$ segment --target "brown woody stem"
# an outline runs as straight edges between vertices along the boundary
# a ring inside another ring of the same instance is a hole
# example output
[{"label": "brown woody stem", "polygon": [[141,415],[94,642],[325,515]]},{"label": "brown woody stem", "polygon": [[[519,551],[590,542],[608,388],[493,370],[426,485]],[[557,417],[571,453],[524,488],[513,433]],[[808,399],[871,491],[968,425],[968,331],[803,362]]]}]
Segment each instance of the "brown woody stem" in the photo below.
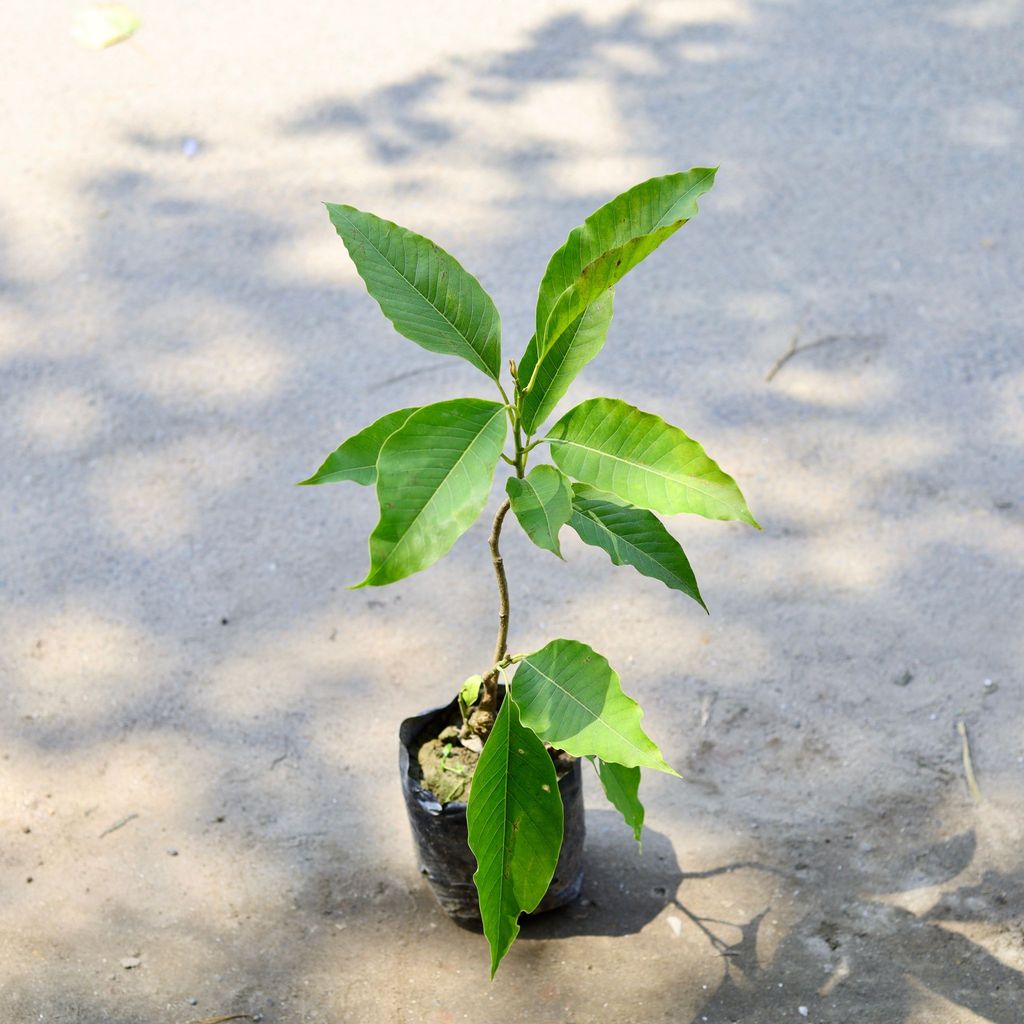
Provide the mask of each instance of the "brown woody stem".
[{"label": "brown woody stem", "polygon": [[[499,508],[496,514],[489,539],[489,545],[499,592],[499,626],[493,661],[494,666],[498,666],[506,658],[509,620],[509,594],[507,580],[499,545],[501,529],[504,519],[510,508],[510,503],[507,498]],[[484,692],[480,707],[494,714],[497,704],[498,669],[494,667],[483,680]]]}]

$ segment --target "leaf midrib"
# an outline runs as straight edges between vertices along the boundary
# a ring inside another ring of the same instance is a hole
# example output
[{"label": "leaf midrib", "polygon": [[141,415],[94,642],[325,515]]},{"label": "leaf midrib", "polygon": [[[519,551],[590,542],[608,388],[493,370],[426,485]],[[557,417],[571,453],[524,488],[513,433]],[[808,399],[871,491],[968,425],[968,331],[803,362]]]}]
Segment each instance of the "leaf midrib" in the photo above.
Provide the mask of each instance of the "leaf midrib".
[{"label": "leaf midrib", "polygon": [[632,551],[642,560],[646,562],[652,562],[665,571],[670,573],[675,579],[680,579],[676,573],[667,566],[623,536],[614,532],[590,510],[583,510],[574,505],[574,511],[594,524],[601,532]]},{"label": "leaf midrib", "polygon": [[[663,223],[673,209],[688,197],[710,177],[716,173],[712,171],[704,175],[679,197],[673,201],[650,230],[641,234],[631,236],[613,248],[605,250],[578,271],[571,284],[564,288],[553,301],[544,325],[544,334],[548,333],[547,329],[553,315],[563,297],[577,287],[579,281],[585,271],[596,264],[602,259],[622,250],[627,246],[653,234],[676,222],[672,221]],[[691,218],[678,218],[680,226]],[[580,230],[586,226],[586,221]]]},{"label": "leaf midrib", "polygon": [[[633,749],[642,755],[649,754],[620,732],[605,720],[600,717],[568,690],[537,667],[529,658],[524,658],[523,663],[529,665],[533,671],[545,679],[585,710],[594,720],[602,725]],[[627,700],[630,700],[620,689],[621,696]]]},{"label": "leaf midrib", "polygon": [[530,489],[536,501],[544,520],[548,533],[548,538],[557,545],[557,532],[553,527],[553,523],[548,514],[547,507],[539,494],[535,485],[526,478],[523,478],[521,482]]},{"label": "leaf midrib", "polygon": [[[538,424],[540,410],[543,406],[543,400],[551,390],[551,386],[568,357],[576,338],[583,327],[583,321],[592,306],[588,306],[580,316],[577,329],[568,343],[560,361],[553,367],[549,377],[548,384],[542,397],[536,390],[527,396],[527,403],[533,394],[539,394],[535,404],[537,414],[531,418],[531,425],[534,430]],[[537,381],[540,382],[541,375],[540,370],[542,365],[562,337],[555,339],[542,355],[537,358]],[[537,347],[539,352],[540,347],[538,342]]]},{"label": "leaf midrib", "polygon": [[[437,313],[442,320],[448,324],[472,355],[472,361],[488,375],[494,378],[494,374],[484,361],[483,357],[473,346],[469,339],[443,311],[437,306],[406,277],[398,269],[388,257],[356,223],[346,215],[346,221],[351,226],[394,272],[398,279],[408,286],[408,288]],[[459,265],[462,272],[468,274],[466,270]],[[461,299],[458,306],[461,313]]]},{"label": "leaf midrib", "polygon": [[[494,413],[483,425],[435,487],[430,497],[414,516],[386,556],[378,565],[371,578],[377,577],[404,543],[415,525],[433,503],[444,485],[485,433],[497,416],[504,415],[504,406],[499,406]],[[378,483],[381,478],[378,471]],[[401,429],[409,423],[408,419],[405,424]]]},{"label": "leaf midrib", "polygon": [[[643,463],[631,461],[615,455],[598,448],[594,448],[571,440],[548,437],[546,441],[551,444],[561,444],[580,449],[624,464],[685,487],[689,487],[710,500],[716,501],[727,507],[731,507],[712,492],[705,490],[697,485],[703,478],[687,475],[683,479],[658,471],[653,467]],[[689,462],[695,461],[700,456],[694,456]]]}]

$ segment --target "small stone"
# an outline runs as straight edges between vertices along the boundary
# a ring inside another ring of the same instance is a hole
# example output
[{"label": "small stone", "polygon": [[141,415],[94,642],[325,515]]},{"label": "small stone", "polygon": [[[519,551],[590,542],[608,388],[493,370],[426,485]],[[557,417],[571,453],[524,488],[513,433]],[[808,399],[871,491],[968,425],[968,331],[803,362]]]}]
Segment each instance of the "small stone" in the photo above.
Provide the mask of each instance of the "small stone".
[{"label": "small stone", "polygon": [[174,848],[168,848],[166,851],[167,855],[172,857],[176,857],[179,855],[179,851]]},{"label": "small stone", "polygon": [[189,1005],[194,1006],[198,1005],[198,999],[194,997],[193,997],[189,999]]},{"label": "small stone", "polygon": [[125,957],[120,959],[120,964],[124,969],[129,970],[141,967],[142,961],[139,956],[132,956],[130,957]]},{"label": "small stone", "polygon": [[807,1017],[809,1013],[808,1007],[804,1006],[798,1006],[798,1012],[802,1017]]}]

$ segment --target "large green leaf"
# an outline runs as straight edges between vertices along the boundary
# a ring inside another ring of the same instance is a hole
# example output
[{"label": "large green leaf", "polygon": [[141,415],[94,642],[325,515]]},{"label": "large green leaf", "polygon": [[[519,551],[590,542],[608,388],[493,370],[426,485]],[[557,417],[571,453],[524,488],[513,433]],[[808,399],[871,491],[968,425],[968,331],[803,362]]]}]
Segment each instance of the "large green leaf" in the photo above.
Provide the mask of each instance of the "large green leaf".
[{"label": "large green leaf", "polygon": [[545,353],[555,339],[601,294],[617,282],[697,213],[697,199],[712,187],[717,169],[695,168],[689,171],[650,179],[626,191],[589,216],[581,226],[573,229],[564,245],[552,256],[540,285],[536,315],[536,334],[541,354]]},{"label": "large green leaf", "polygon": [[528,436],[532,435],[540,424],[548,417],[582,368],[599,353],[604,344],[612,318],[614,290],[610,289],[590,304],[558,337],[538,362],[538,347],[536,334],[531,338],[518,368],[519,379],[524,388],[533,383],[521,404],[521,421]]},{"label": "large green leaf", "polygon": [[631,565],[644,575],[659,580],[669,587],[678,590],[691,597],[707,610],[688,559],[679,543],[651,511],[624,504],[614,497],[595,490],[584,484],[575,484],[573,488],[573,510],[569,523],[583,541],[604,550],[615,565]]},{"label": "large green leaf", "polygon": [[540,547],[551,551],[561,558],[558,531],[569,519],[572,512],[572,491],[570,481],[555,467],[548,465],[537,465],[525,478],[509,477],[506,486],[512,510],[530,539]]},{"label": "large green leaf", "polygon": [[628,767],[645,766],[671,774],[677,774],[664,760],[658,748],[643,731],[640,724],[643,713],[637,703],[623,693],[617,674],[602,656],[583,643],[558,638],[538,651],[528,655],[518,664],[510,691],[520,709],[522,723],[547,742],[576,756],[593,756]]},{"label": "large green leaf", "polygon": [[449,550],[461,534],[476,520],[485,506],[506,433],[506,408],[498,403],[472,398],[460,398],[422,407],[385,441],[377,462],[377,494],[382,516],[370,537],[370,570],[360,586],[377,586],[394,582],[432,565]]},{"label": "large green leaf", "polygon": [[632,829],[635,840],[640,844],[645,814],[644,808],[638,797],[638,791],[641,778],[641,769],[637,767],[626,767],[592,757],[588,758],[595,767],[607,798],[622,815],[627,825]]},{"label": "large green leaf", "polygon": [[553,460],[568,475],[599,490],[612,493],[632,505],[664,513],[694,513],[710,519],[742,521],[759,528],[734,480],[707,455],[702,447],[681,429],[617,399],[595,398],[574,407],[554,425],[546,439],[551,442]]},{"label": "large green leaf", "polygon": [[332,452],[313,475],[300,483],[304,485],[349,481],[364,485],[373,485],[377,478],[376,464],[381,448],[390,435],[400,428],[419,407],[411,407],[387,414],[348,439]]},{"label": "large green leaf", "polygon": [[432,352],[461,356],[497,381],[500,371],[500,318],[493,302],[478,282],[454,258],[430,240],[396,224],[350,206],[327,203],[328,213],[368,290],[399,333]]},{"label": "large green leaf", "polygon": [[484,931],[491,950],[491,977],[519,932],[518,914],[534,910],[547,890],[556,867],[563,837],[563,809],[552,758],[536,735],[521,724],[515,701],[505,698],[474,773],[467,811],[469,845],[479,865],[474,875]]}]

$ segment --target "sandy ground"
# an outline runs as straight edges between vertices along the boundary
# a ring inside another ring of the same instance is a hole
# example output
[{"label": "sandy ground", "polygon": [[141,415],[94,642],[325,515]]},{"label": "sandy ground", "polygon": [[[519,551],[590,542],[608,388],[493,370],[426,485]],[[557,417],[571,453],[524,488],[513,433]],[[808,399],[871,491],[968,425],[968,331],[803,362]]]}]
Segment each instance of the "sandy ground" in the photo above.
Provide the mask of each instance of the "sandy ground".
[{"label": "sandy ground", "polygon": [[[136,2],[146,24],[133,42],[98,53],[70,41],[71,2],[13,4],[0,39],[0,404],[0,1020],[5,1024],[171,1024],[241,1013],[269,1024],[462,1021],[886,1024],[1024,1021],[1024,415],[1021,4],[1013,0],[577,2],[278,4]],[[518,355],[529,333],[536,285],[550,251],[599,202],[646,175],[712,162],[723,168],[699,218],[620,287],[610,341],[570,397],[616,394],[685,426],[741,481],[764,530],[676,519],[713,615],[566,538],[565,566],[509,531],[513,647],[527,651],[560,634],[595,644],[647,708],[649,729],[687,779],[645,782],[650,824],[642,857],[589,778],[586,898],[570,911],[531,924],[491,985],[482,938],[449,925],[417,875],[396,779],[396,727],[404,715],[441,702],[490,656],[496,605],[481,521],[435,569],[386,590],[345,591],[363,575],[373,495],[355,488],[293,488],[340,439],[392,408],[486,390],[471,366],[431,355],[392,334],[360,286],[318,202],[355,202],[434,236],[475,271],[503,309],[507,355]],[[983,800],[970,799],[961,762],[957,722],[965,723]],[[765,380],[792,343],[805,349]]]}]

